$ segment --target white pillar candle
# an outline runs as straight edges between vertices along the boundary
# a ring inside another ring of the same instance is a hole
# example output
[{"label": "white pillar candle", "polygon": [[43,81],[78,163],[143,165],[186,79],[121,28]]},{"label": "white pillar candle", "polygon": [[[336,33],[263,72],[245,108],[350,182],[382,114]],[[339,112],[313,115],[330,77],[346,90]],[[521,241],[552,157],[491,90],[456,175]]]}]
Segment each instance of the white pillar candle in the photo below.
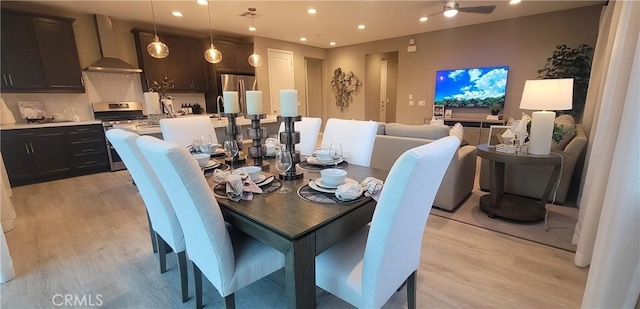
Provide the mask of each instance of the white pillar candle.
[{"label": "white pillar candle", "polygon": [[247,115],[257,115],[262,114],[262,92],[260,91],[246,91],[247,109]]},{"label": "white pillar candle", "polygon": [[147,115],[154,114],[159,114],[161,113],[160,104],[159,94],[156,92],[145,92],[144,95],[146,113]]},{"label": "white pillar candle", "polygon": [[280,90],[280,108],[282,117],[293,117],[298,116],[297,95],[297,90]]},{"label": "white pillar candle", "polygon": [[240,112],[238,100],[238,92],[234,91],[224,91],[223,94],[223,103],[224,113],[238,113]]}]

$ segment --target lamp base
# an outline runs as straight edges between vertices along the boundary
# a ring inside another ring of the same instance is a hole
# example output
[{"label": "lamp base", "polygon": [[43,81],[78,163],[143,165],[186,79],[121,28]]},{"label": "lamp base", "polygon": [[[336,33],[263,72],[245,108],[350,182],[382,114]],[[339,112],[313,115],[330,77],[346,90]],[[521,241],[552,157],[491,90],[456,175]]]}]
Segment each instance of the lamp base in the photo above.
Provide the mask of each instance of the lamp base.
[{"label": "lamp base", "polygon": [[555,118],[555,112],[551,111],[538,111],[532,113],[532,121],[529,139],[528,153],[536,155],[548,155],[550,151]]}]

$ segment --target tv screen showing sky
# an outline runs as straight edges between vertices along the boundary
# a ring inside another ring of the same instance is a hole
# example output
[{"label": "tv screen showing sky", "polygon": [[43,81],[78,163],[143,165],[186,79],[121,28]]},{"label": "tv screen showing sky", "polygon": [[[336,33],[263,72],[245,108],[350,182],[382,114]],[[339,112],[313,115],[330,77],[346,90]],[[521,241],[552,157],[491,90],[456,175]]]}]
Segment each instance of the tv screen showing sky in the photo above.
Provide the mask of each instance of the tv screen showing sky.
[{"label": "tv screen showing sky", "polygon": [[495,103],[497,103],[504,107],[508,70],[508,66],[489,67],[449,70],[441,70],[436,72],[435,99],[434,101],[436,105],[442,105],[449,107],[488,108]]}]

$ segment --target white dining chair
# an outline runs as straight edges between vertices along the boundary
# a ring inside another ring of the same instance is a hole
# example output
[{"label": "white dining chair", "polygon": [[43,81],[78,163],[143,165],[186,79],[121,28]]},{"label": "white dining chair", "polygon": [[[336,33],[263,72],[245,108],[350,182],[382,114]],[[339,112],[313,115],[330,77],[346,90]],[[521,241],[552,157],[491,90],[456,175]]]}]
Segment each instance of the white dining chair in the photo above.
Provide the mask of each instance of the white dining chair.
[{"label": "white dining chair", "polygon": [[330,118],[327,122],[324,130],[321,144],[329,146],[332,143],[341,143],[347,161],[354,164],[369,167],[378,126],[378,123],[374,121],[364,121]]},{"label": "white dining chair", "polygon": [[407,290],[408,308],[416,308],[416,281],[422,245],[422,239],[427,220],[437,191],[449,163],[460,143],[456,137],[450,136],[422,146],[411,149],[402,154],[391,168],[378,200],[371,223],[344,240],[334,245],[316,257],[316,280],[317,286],[359,308],[381,308],[397,290],[406,282]]},{"label": "white dining chair", "polygon": [[[300,143],[295,145],[295,149],[299,151],[301,155],[310,156],[316,150],[317,146],[317,142],[321,126],[322,120],[321,118],[301,117],[301,121],[294,122],[294,130],[300,132]],[[280,123],[279,132],[284,132],[284,122]]]},{"label": "white dining chair", "polygon": [[187,260],[185,252],[186,248],[183,232],[169,199],[163,188],[149,164],[137,146],[136,142],[139,137],[137,134],[118,129],[111,129],[106,132],[107,138],[122,159],[141,195],[146,207],[151,229],[155,232],[161,274],[166,271],[166,256],[168,246],[177,254],[183,302],[188,300]]},{"label": "white dining chair", "polygon": [[193,263],[195,286],[196,308],[202,308],[202,273],[210,281],[224,299],[226,308],[233,308],[235,304],[234,292],[284,267],[284,254],[241,232],[225,223],[221,210],[198,164],[185,148],[150,136],[142,136],[136,142],[167,192],[184,232],[188,257]]},{"label": "white dining chair", "polygon": [[218,141],[214,127],[209,116],[193,116],[191,117],[167,118],[159,120],[160,126],[163,138],[165,141],[179,145],[184,147],[193,143],[193,139],[199,139],[204,134],[210,134],[212,138],[213,143],[218,144]]}]

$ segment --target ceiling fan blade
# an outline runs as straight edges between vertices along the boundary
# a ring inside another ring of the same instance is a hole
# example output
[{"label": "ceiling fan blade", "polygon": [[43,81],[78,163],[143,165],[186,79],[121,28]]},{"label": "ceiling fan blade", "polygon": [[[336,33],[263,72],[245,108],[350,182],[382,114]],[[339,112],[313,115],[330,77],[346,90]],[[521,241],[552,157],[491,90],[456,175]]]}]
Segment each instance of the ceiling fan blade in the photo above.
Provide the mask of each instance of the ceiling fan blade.
[{"label": "ceiling fan blade", "polygon": [[459,12],[472,13],[489,14],[493,12],[496,7],[497,6],[476,6],[474,7],[461,7],[457,10],[461,11]]}]

